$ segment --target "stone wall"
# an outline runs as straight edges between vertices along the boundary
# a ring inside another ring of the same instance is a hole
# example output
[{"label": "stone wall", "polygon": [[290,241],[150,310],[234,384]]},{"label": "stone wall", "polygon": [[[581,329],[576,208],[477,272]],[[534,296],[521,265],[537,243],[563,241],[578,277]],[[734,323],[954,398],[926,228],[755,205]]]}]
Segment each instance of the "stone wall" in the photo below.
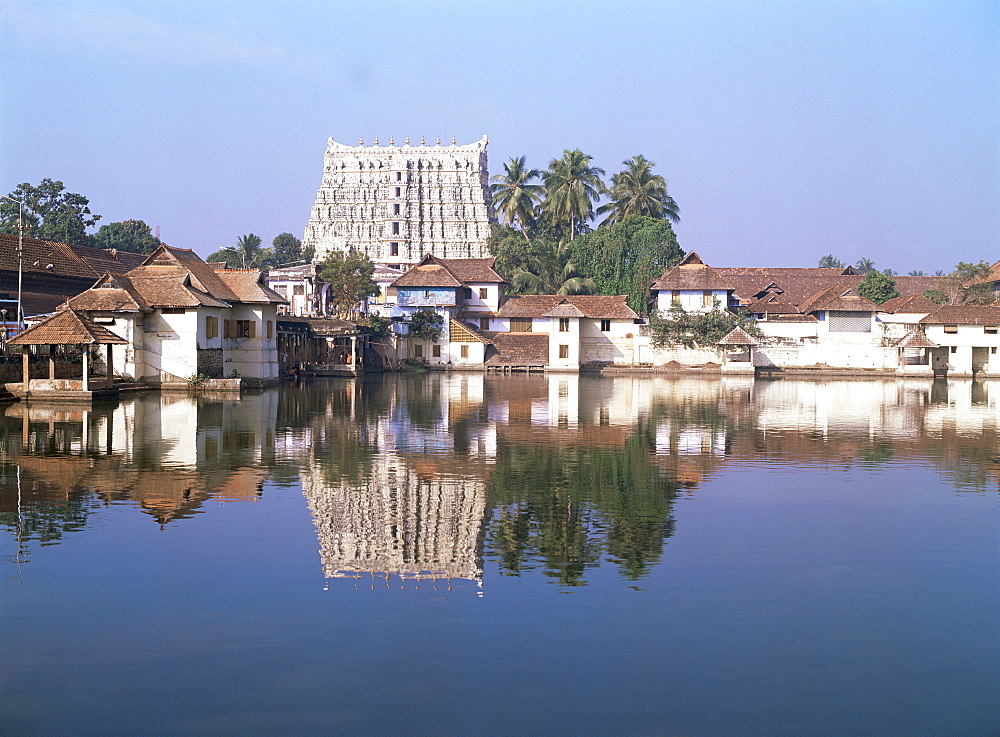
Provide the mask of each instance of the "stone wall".
[{"label": "stone wall", "polygon": [[197,364],[197,372],[213,379],[223,378],[222,374],[223,370],[223,351],[220,347],[216,349],[198,349]]}]

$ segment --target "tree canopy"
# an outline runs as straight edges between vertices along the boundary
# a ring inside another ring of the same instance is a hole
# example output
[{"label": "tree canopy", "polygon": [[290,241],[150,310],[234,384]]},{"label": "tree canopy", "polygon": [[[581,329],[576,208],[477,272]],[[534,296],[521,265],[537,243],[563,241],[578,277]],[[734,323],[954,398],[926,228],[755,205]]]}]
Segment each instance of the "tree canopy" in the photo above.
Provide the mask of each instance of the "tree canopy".
[{"label": "tree canopy", "polygon": [[374,265],[368,257],[353,250],[347,252],[333,251],[318,265],[318,277],[331,286],[330,304],[335,313],[349,319],[359,310],[364,299],[379,294],[378,285],[373,281]]},{"label": "tree canopy", "polygon": [[[23,204],[23,224],[26,229],[24,234],[37,238],[75,245],[90,246],[93,238],[86,233],[87,228],[94,226],[101,217],[91,213],[88,199],[80,194],[67,192],[62,182],[44,178],[37,187],[27,183],[21,183],[7,196]],[[9,199],[0,199],[0,231],[7,233],[17,233],[19,205]]]},{"label": "tree canopy", "polygon": [[160,239],[153,235],[150,226],[141,220],[127,220],[102,225],[93,237],[93,245],[97,248],[143,254],[151,254],[161,243]]},{"label": "tree canopy", "polygon": [[654,311],[650,318],[653,346],[660,347],[671,345],[683,345],[691,348],[696,347],[715,348],[718,342],[735,328],[739,327],[753,337],[761,337],[762,333],[755,320],[742,310],[737,314],[722,310],[718,304],[712,311],[690,313],[677,306],[673,307],[665,315]]},{"label": "tree canopy", "polygon": [[888,274],[874,270],[870,270],[858,286],[857,292],[860,296],[878,305],[901,295],[896,288],[896,283]]},{"label": "tree canopy", "polygon": [[525,239],[529,238],[527,230],[533,223],[535,208],[542,201],[543,185],[531,183],[542,175],[538,169],[528,169],[525,156],[520,157],[512,157],[508,163],[504,164],[505,174],[494,175],[491,179],[494,183],[490,186],[495,211],[510,225],[517,223]]},{"label": "tree canopy", "polygon": [[987,262],[982,260],[977,263],[959,262],[951,273],[938,279],[938,288],[924,293],[925,297],[940,304],[985,304],[992,303],[995,299],[990,283],[986,281],[993,267]]},{"label": "tree canopy", "polygon": [[594,279],[597,294],[612,295],[627,294],[630,307],[642,316],[649,313],[650,286],[667,269],[677,264],[685,255],[679,245],[669,220],[638,216],[629,216],[620,222],[600,228],[592,233],[580,236],[573,244],[574,261],[580,272]]},{"label": "tree canopy", "polygon": [[601,178],[605,173],[603,169],[591,165],[592,157],[577,149],[564,151],[563,157],[551,161],[547,170],[542,174],[545,190],[544,208],[553,221],[561,227],[569,229],[570,241],[574,240],[580,225],[594,217],[593,205],[604,191],[604,184]]},{"label": "tree canopy", "polygon": [[612,224],[634,215],[656,218],[666,218],[675,223],[679,222],[679,209],[676,202],[667,192],[667,185],[664,177],[652,173],[653,163],[640,154],[623,162],[627,168],[612,176],[610,188],[608,192],[611,201],[597,208],[597,215],[608,214],[602,224]]},{"label": "tree canopy", "polygon": [[276,265],[285,265],[305,260],[301,241],[292,234],[287,232],[283,232],[274,237],[272,241],[272,250],[274,261]]}]

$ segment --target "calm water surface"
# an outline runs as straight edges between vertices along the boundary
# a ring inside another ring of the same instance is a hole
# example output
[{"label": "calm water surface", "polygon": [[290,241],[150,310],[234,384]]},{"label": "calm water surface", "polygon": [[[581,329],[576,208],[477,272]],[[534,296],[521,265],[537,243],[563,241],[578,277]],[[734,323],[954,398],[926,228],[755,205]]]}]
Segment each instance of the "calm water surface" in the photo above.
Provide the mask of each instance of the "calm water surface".
[{"label": "calm water surface", "polygon": [[0,734],[13,735],[382,735],[995,736],[1000,734],[1000,544],[1000,382],[830,381],[427,375],[308,382],[241,398],[145,395],[85,410],[37,404],[0,406]]}]

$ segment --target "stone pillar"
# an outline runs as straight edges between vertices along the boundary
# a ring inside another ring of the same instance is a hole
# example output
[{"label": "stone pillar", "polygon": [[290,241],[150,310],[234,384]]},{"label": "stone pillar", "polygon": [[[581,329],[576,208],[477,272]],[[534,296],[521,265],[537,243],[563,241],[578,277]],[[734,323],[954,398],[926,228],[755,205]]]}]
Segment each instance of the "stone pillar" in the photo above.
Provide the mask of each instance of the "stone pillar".
[{"label": "stone pillar", "polygon": [[24,390],[27,395],[30,383],[30,363],[29,346],[22,346],[22,365]]},{"label": "stone pillar", "polygon": [[357,371],[358,366],[357,345],[357,336],[351,336],[350,338],[351,344],[352,370]]},{"label": "stone pillar", "polygon": [[85,392],[89,391],[89,355],[90,353],[89,346],[84,346],[83,355],[83,361],[82,365],[83,369],[82,376],[82,390]]},{"label": "stone pillar", "polygon": [[49,368],[49,379],[53,381],[56,377],[55,364],[55,345],[49,345],[49,358],[48,362]]}]

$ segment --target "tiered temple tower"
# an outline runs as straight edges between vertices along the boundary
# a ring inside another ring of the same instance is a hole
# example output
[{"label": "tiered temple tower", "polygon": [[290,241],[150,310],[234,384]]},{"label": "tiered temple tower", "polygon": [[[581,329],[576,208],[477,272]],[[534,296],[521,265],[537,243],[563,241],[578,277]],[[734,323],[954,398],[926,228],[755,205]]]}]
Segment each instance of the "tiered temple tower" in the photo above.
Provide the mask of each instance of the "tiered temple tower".
[{"label": "tiered temple tower", "polygon": [[387,146],[381,146],[376,137],[374,146],[349,146],[329,139],[325,155],[323,179],[303,239],[303,246],[315,245],[317,261],[331,251],[354,249],[366,254],[373,262],[392,265],[411,265],[428,253],[445,258],[489,258],[486,246],[492,218],[486,152],[487,136],[470,145],[444,145],[440,143],[411,145],[408,138],[400,147],[391,138]]}]

